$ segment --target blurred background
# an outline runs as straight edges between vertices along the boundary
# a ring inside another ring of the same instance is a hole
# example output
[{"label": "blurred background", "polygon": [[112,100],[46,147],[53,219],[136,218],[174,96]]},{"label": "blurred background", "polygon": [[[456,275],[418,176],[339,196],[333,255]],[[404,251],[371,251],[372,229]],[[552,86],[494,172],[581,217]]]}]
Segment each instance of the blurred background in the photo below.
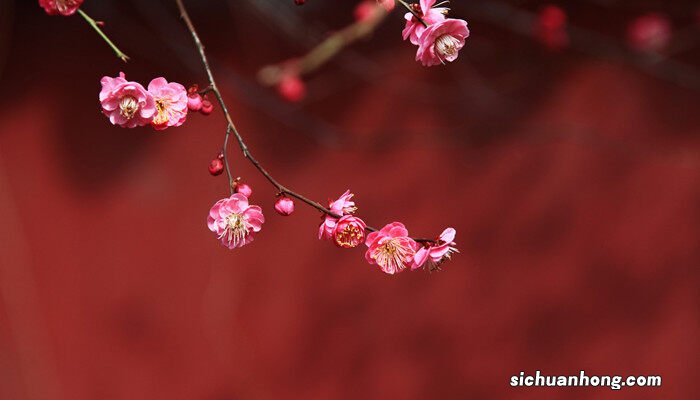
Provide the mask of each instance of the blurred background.
[{"label": "blurred background", "polygon": [[[352,23],[357,2],[309,0],[301,8],[286,0],[185,1],[212,59],[212,65],[232,114],[255,156],[284,184],[324,203],[349,188],[356,193],[360,215],[376,227],[399,219],[417,236],[435,237],[447,226],[455,226],[460,253],[438,273],[414,272],[389,277],[364,261],[362,248],[342,251],[316,238],[319,213],[300,204],[290,218],[274,214],[274,189],[231,147],[233,174],[253,186],[252,202],[262,206],[268,220],[253,244],[231,252],[221,246],[204,222],[211,204],[227,195],[225,177],[210,177],[206,167],[222,146],[225,123],[217,106],[212,116],[191,115],[183,127],[159,133],[149,128],[123,129],[111,126],[98,108],[99,78],[120,72],[145,84],[158,75],[177,82],[207,84],[196,51],[172,1],[86,1],[81,9],[106,24],[104,29],[132,59],[123,65],[80,17],[48,17],[34,1],[0,1],[0,339],[0,399],[535,399],[691,399],[696,391],[699,364],[700,164],[700,50],[698,1],[595,0],[560,2],[555,12],[542,1],[452,1],[452,16],[468,20],[472,33],[457,63],[426,69],[414,61],[415,47],[401,40],[403,12],[395,11],[371,34],[304,78],[306,98],[292,103],[256,79],[261,67],[303,55],[330,33]],[[662,388],[510,388],[510,376],[537,370],[545,374],[662,375]],[[632,27],[651,12],[652,22]]]}]

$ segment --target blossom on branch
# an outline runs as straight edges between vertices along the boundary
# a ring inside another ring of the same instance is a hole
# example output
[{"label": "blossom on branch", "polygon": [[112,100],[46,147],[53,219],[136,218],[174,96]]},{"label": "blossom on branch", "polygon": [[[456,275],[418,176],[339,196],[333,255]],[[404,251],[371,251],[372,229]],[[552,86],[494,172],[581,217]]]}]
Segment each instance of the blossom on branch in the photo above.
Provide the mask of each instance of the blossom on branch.
[{"label": "blossom on branch", "polygon": [[119,76],[114,78],[106,76],[101,79],[102,89],[99,95],[103,113],[107,116],[112,124],[128,128],[132,128],[149,124],[156,112],[156,104],[153,95],[144,89],[142,85],[136,82],[127,81],[123,72],[120,72]]},{"label": "blossom on branch", "polygon": [[412,265],[414,257],[419,246],[414,240],[410,238],[407,230],[403,224],[399,222],[394,222],[387,225],[377,232],[373,232],[368,235],[365,243],[368,248],[365,254],[366,260],[371,264],[377,264],[384,273],[391,274],[399,273]]},{"label": "blossom on branch", "polygon": [[421,248],[415,253],[413,265],[411,267],[412,270],[420,268],[427,264],[429,270],[432,271],[438,268],[443,261],[450,259],[451,254],[459,252],[455,246],[454,239],[456,235],[456,230],[450,227],[444,230],[438,238],[437,245],[429,244]]},{"label": "blossom on branch", "polygon": [[[434,7],[436,0],[421,0],[419,4],[411,4],[412,9],[425,24],[431,25],[445,20],[447,13],[449,9],[444,7]],[[412,44],[416,45],[420,45],[420,37],[427,27],[412,13],[408,11],[405,15],[406,23],[405,27],[402,33],[404,40],[409,39]]]},{"label": "blossom on branch", "polygon": [[464,45],[466,39],[470,33],[466,21],[459,19],[448,19],[428,26],[420,37],[419,47],[416,56],[416,61],[420,61],[423,66],[434,66],[451,62],[457,59],[459,51]]},{"label": "blossom on branch", "polygon": [[334,243],[341,248],[353,248],[358,246],[364,242],[366,226],[365,222],[361,219],[352,215],[345,215],[336,222],[332,235]]},{"label": "blossom on branch", "polygon": [[45,11],[49,15],[56,15],[69,16],[74,14],[82,4],[84,0],[39,0],[39,4]]},{"label": "blossom on branch", "polygon": [[[354,195],[347,189],[337,200],[329,202],[329,210],[333,213],[342,216],[354,213],[357,209],[355,202],[351,200]],[[329,240],[333,240],[335,228],[339,218],[329,215],[325,215],[324,219],[319,228],[319,239]]]},{"label": "blossom on branch", "polygon": [[285,196],[281,196],[276,202],[274,207],[278,214],[283,216],[287,216],[291,215],[294,211],[295,205],[293,200]]},{"label": "blossom on branch", "polygon": [[215,233],[222,244],[230,249],[241,247],[253,241],[254,234],[260,231],[265,220],[261,208],[255,205],[250,205],[247,197],[239,193],[235,193],[228,198],[222,199],[215,203],[211,209],[207,219],[207,223],[210,230]]},{"label": "blossom on branch", "polygon": [[184,86],[178,83],[172,82],[169,83],[165,78],[160,77],[152,80],[148,86],[148,92],[153,95],[155,102],[157,111],[150,124],[157,130],[163,130],[172,126],[176,127],[182,125],[185,121],[187,117],[188,107],[188,97],[187,92]]}]

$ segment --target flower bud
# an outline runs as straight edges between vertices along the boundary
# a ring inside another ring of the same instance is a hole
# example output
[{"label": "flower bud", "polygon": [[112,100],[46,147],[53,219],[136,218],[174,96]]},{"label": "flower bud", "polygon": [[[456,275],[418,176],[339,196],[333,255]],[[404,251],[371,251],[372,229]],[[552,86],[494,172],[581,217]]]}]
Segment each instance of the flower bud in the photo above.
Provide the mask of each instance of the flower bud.
[{"label": "flower bud", "polygon": [[295,206],[293,200],[289,198],[282,196],[276,201],[275,205],[275,209],[279,214],[283,216],[287,216],[291,215],[294,211]]},{"label": "flower bud", "polygon": [[201,108],[199,111],[204,115],[206,116],[210,114],[213,110],[213,105],[209,100],[205,94],[202,99],[202,103]]},{"label": "flower bud", "polygon": [[221,174],[223,172],[224,168],[224,163],[220,157],[219,157],[212,159],[208,167],[209,171],[209,173],[213,176],[217,176]]},{"label": "flower bud", "polygon": [[291,75],[282,79],[277,88],[279,93],[281,97],[290,102],[299,102],[305,97],[306,93],[306,88],[304,82],[295,75]]},{"label": "flower bud", "polygon": [[252,194],[252,190],[250,186],[244,183],[236,183],[234,188],[234,192],[236,193],[240,193],[249,198]]},{"label": "flower bud", "polygon": [[195,84],[188,88],[188,102],[187,104],[190,111],[196,112],[202,110],[202,96],[198,92],[198,85]]}]

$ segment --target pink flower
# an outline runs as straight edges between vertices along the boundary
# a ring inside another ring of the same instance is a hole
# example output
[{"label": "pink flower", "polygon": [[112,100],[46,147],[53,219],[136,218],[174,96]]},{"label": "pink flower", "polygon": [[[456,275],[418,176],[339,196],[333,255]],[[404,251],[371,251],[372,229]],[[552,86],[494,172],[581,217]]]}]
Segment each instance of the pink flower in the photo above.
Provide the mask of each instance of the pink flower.
[{"label": "pink flower", "polygon": [[208,216],[207,221],[208,226],[211,231],[217,234],[222,244],[230,249],[241,247],[253,241],[254,234],[260,231],[265,220],[260,206],[249,205],[248,198],[240,194],[236,193],[228,198],[222,199],[215,203],[211,209]]},{"label": "pink flower", "polygon": [[394,274],[402,271],[412,265],[414,256],[418,248],[417,243],[408,236],[408,232],[404,225],[398,222],[394,222],[387,225],[377,232],[373,232],[368,235],[365,242],[368,248],[365,254],[366,260],[371,264],[377,264],[383,272],[390,274]]},{"label": "pink flower", "polygon": [[352,248],[356,247],[364,242],[366,225],[364,221],[352,215],[346,215],[338,220],[333,231],[333,238],[336,245],[342,248]]},{"label": "pink flower", "polygon": [[340,215],[350,214],[354,213],[357,209],[355,202],[351,200],[354,195],[348,189],[338,199],[329,203],[329,209],[333,212]]},{"label": "pink flower", "polygon": [[459,50],[464,46],[466,38],[469,36],[469,30],[466,21],[459,19],[448,19],[431,25],[422,33],[416,57],[416,61],[420,61],[423,66],[431,66],[443,64],[446,62],[451,62],[457,59]]},{"label": "pink flower", "polygon": [[[421,18],[426,24],[431,25],[445,20],[448,8],[442,7],[434,7],[436,0],[421,0],[419,4],[413,4],[411,5],[413,9]],[[405,13],[406,25],[402,33],[404,41],[410,37],[410,42],[415,45],[419,45],[421,36],[426,29],[426,27],[417,19],[413,13]]]},{"label": "pink flower", "polygon": [[187,92],[184,86],[178,83],[173,82],[169,83],[165,78],[160,77],[152,80],[148,86],[148,92],[152,94],[154,98],[157,111],[156,115],[152,118],[151,125],[157,130],[163,130],[172,126],[181,126],[186,120],[188,109],[188,97]]},{"label": "pink flower", "polygon": [[49,15],[59,15],[68,16],[73,15],[82,4],[84,0],[39,0],[39,4],[45,11]]},{"label": "pink flower", "polygon": [[422,267],[427,262],[430,270],[432,271],[438,268],[440,264],[445,260],[450,259],[450,255],[458,251],[455,246],[454,239],[456,235],[456,230],[450,227],[444,230],[439,237],[436,245],[423,247],[421,248],[415,253],[413,265],[411,267],[412,270]]},{"label": "pink flower", "polygon": [[274,208],[279,214],[283,216],[287,216],[291,215],[294,211],[295,207],[294,201],[292,199],[283,196],[278,199],[275,204]]},{"label": "pink flower", "polygon": [[656,13],[650,13],[637,18],[628,26],[627,35],[627,39],[630,46],[635,49],[641,51],[658,51],[662,49],[667,45],[671,38],[671,23],[666,16]]},{"label": "pink flower", "polygon": [[333,217],[329,215],[325,215],[323,221],[319,227],[319,231],[318,238],[321,240],[333,240],[333,233],[335,229],[338,219]]},{"label": "pink flower", "polygon": [[127,81],[123,72],[120,72],[120,76],[113,78],[105,76],[101,79],[102,89],[99,95],[102,108],[104,114],[109,117],[111,123],[123,127],[132,128],[149,124],[156,112],[156,105],[153,96],[147,91],[139,83]]},{"label": "pink flower", "polygon": [[[329,202],[329,208],[332,213],[342,216],[354,213],[357,209],[355,202],[351,200],[354,195],[348,189],[337,200]],[[325,215],[322,223],[319,228],[319,239],[332,240],[334,232],[338,219],[329,215]]]}]

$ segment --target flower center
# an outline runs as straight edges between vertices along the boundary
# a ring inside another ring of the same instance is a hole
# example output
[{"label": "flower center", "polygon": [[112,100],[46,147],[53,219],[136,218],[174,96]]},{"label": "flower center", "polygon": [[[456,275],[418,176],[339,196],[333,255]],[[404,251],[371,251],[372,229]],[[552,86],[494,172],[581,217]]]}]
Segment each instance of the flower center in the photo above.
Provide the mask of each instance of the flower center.
[{"label": "flower center", "polygon": [[119,106],[120,108],[120,114],[127,119],[131,119],[135,114],[138,110],[139,106],[137,101],[134,97],[130,96],[126,96],[121,99]]},{"label": "flower center", "polygon": [[71,7],[75,6],[75,1],[73,0],[56,0],[56,7],[60,12],[64,12],[68,10],[70,6]]},{"label": "flower center", "polygon": [[229,244],[234,244],[235,247],[246,238],[249,232],[249,229],[246,224],[244,218],[241,214],[233,213],[226,217],[226,221],[227,225],[223,232],[219,238],[225,237]]},{"label": "flower center", "polygon": [[358,246],[362,241],[364,237],[364,232],[358,226],[354,225],[347,225],[340,231],[336,232],[335,239],[336,243],[341,247],[346,248],[352,248]]},{"label": "flower center", "polygon": [[448,34],[444,34],[436,39],[435,44],[436,49],[438,54],[443,57],[455,56],[458,52],[459,40],[456,38]]},{"label": "flower center", "polygon": [[170,106],[170,102],[166,99],[159,99],[155,101],[156,105],[157,113],[153,120],[153,124],[159,125],[166,124],[169,120],[170,116],[168,110]]},{"label": "flower center", "polygon": [[387,270],[397,272],[403,270],[406,266],[405,261],[409,253],[409,249],[402,245],[398,239],[391,239],[378,248],[375,254],[375,260],[380,266],[384,266]]}]

